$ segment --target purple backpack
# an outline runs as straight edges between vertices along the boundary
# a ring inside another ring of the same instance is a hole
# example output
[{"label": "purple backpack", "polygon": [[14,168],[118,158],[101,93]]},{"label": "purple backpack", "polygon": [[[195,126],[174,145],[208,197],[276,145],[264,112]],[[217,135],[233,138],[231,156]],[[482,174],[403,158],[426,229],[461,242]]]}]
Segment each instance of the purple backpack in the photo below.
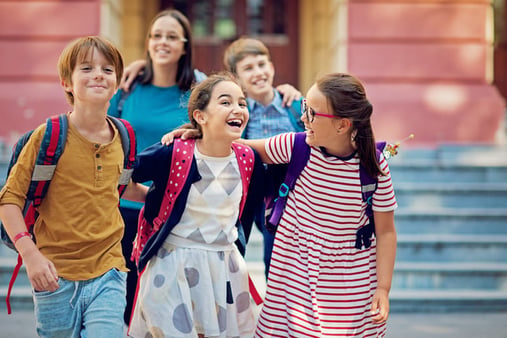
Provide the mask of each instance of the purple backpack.
[{"label": "purple backpack", "polygon": [[[303,131],[295,134],[294,146],[292,152],[291,161],[287,164],[278,164],[268,166],[267,177],[267,189],[264,200],[266,205],[265,214],[265,225],[267,230],[273,233],[275,232],[284,210],[289,192],[294,189],[295,183],[300,174],[308,161],[310,153],[310,148],[305,141],[306,135]],[[363,246],[368,249],[371,245],[371,237],[375,232],[372,205],[372,198],[377,186],[377,178],[370,177],[367,173],[364,167],[360,164],[360,176],[362,195],[363,201],[367,202],[366,213],[370,221],[367,225],[362,227],[357,231],[355,247],[360,250]],[[380,155],[386,146],[386,142],[376,142],[376,153],[377,161],[380,161]]]}]

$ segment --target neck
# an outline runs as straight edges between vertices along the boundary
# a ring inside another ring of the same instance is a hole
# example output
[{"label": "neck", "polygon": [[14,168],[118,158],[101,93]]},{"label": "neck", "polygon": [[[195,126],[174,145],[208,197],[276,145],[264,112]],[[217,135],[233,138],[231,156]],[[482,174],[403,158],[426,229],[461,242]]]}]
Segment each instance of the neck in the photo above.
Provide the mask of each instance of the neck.
[{"label": "neck", "polygon": [[76,126],[82,129],[86,129],[91,130],[103,128],[108,125],[106,118],[107,116],[107,106],[85,107],[75,103],[73,111],[69,114],[69,120]]},{"label": "neck", "polygon": [[177,65],[175,66],[153,66],[153,75],[152,84],[159,87],[168,87],[176,85]]},{"label": "neck", "polygon": [[328,154],[342,158],[348,157],[356,151],[356,149],[354,146],[350,141],[350,136],[345,135],[345,137],[340,137],[338,141],[335,138],[332,142],[332,146],[324,146],[325,149]]},{"label": "neck", "polygon": [[212,157],[225,157],[230,155],[232,150],[232,142],[227,142],[215,140],[211,140],[208,136],[208,139],[204,135],[203,138],[196,141],[196,144],[199,151],[201,154]]},{"label": "neck", "polygon": [[274,99],[274,90],[272,89],[269,93],[269,95],[248,95],[248,97],[265,106],[269,105]]}]

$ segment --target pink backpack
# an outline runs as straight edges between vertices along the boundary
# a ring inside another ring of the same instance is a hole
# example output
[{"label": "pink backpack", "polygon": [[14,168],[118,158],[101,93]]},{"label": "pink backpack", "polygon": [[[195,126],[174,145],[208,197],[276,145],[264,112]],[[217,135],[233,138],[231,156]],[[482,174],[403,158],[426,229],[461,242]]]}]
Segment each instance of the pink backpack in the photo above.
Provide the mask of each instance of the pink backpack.
[{"label": "pink backpack", "polygon": [[[195,139],[186,140],[182,140],[178,138],[174,142],[169,175],[164,195],[159,211],[158,216],[153,219],[153,225],[149,223],[144,216],[144,207],[140,210],[138,225],[137,235],[133,245],[133,249],[131,259],[138,264],[140,256],[149,238],[159,230],[167,220],[171,213],[175,202],[181,192],[188,177],[193,157]],[[233,143],[233,149],[236,155],[237,160],[242,181],[243,193],[240,205],[240,218],[246,201],[246,199],[249,185],[254,166],[254,154],[251,148],[244,145]],[[262,301],[255,288],[250,278],[250,291],[255,302],[259,305]]]}]

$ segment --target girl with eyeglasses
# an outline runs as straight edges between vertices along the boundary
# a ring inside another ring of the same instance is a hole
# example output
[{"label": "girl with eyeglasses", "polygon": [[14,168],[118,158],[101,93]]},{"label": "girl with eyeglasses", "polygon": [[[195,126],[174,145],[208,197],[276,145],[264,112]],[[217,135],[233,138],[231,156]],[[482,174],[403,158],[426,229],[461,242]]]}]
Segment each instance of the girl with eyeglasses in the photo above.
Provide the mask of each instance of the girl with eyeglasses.
[{"label": "girl with eyeglasses", "polygon": [[[368,100],[362,83],[352,75],[336,73],[323,76],[309,89],[303,107],[302,119],[306,130],[306,142],[311,148],[309,160],[297,180],[294,189],[289,192],[287,203],[276,233],[264,304],[259,316],[255,337],[283,336],[288,337],[384,337],[386,333],[386,323],[389,313],[389,297],[396,252],[396,234],[394,222],[394,211],[397,206],[387,160],[381,155],[379,163],[376,158],[375,141],[371,123],[372,105]],[[356,249],[355,244],[357,231],[368,224],[369,220],[365,213],[366,205],[362,198],[359,171],[360,163],[371,177],[378,177],[377,187],[372,199],[376,234],[368,248]],[[289,163],[295,136],[292,132],[261,140],[241,140],[246,144],[257,150],[265,163]],[[163,141],[172,139],[167,134]]]}]

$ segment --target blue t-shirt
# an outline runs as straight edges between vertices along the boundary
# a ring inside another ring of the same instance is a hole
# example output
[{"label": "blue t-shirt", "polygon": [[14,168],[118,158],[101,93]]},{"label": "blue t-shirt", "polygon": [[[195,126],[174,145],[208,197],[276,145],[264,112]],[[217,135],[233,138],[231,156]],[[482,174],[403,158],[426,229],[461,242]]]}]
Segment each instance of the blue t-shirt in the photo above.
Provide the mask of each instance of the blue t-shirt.
[{"label": "blue t-shirt", "polygon": [[[169,87],[158,87],[151,84],[137,84],[124,103],[121,117],[117,109],[121,94],[120,90],[114,95],[110,102],[110,106],[108,110],[109,115],[122,118],[130,122],[134,129],[136,134],[138,153],[155,143],[159,142],[164,134],[189,122],[188,115],[188,102],[190,91],[182,92],[177,85]],[[125,200],[121,200],[120,205],[125,207],[141,209],[142,203],[134,202]]]}]

